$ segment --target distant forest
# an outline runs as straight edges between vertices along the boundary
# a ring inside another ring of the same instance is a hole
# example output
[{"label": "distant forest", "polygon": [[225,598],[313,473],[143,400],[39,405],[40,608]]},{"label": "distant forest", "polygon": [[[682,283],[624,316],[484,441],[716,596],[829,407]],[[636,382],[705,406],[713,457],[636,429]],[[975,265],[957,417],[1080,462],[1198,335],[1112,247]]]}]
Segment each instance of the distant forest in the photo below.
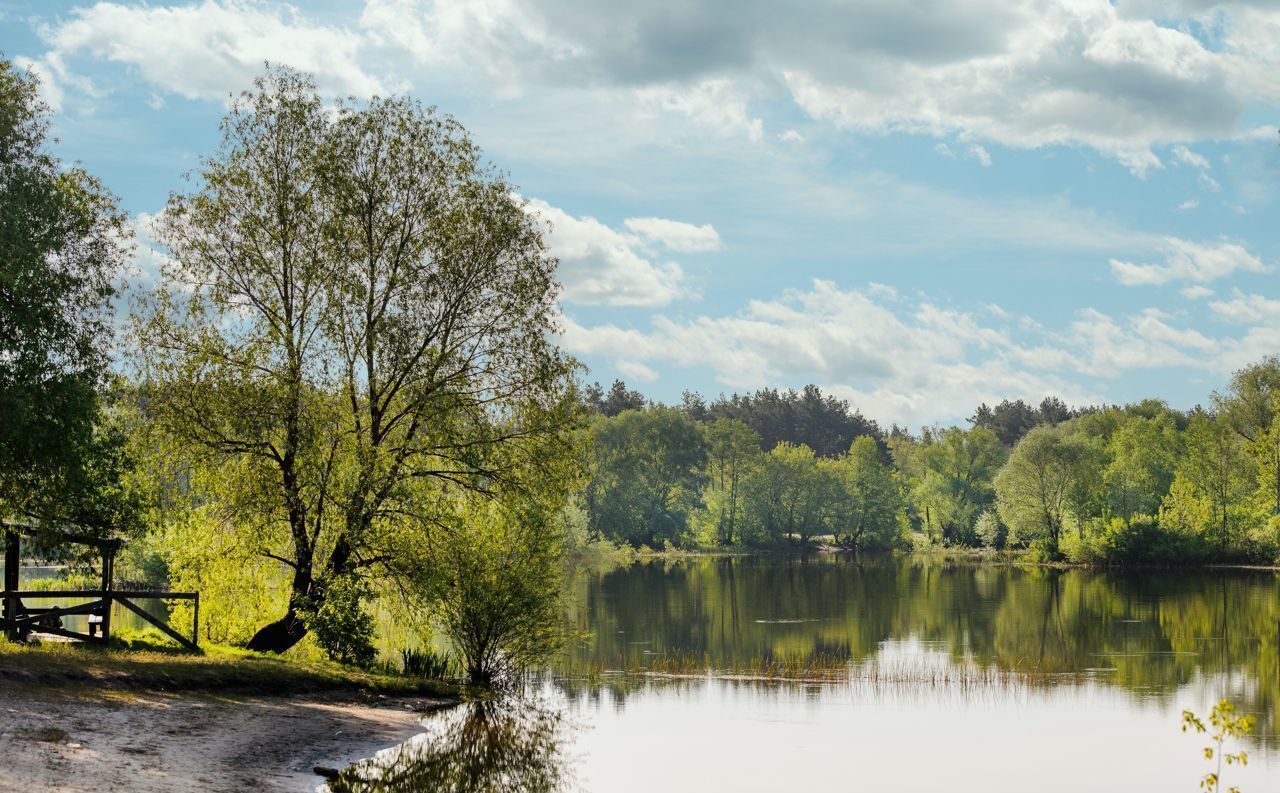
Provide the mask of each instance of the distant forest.
[{"label": "distant forest", "polygon": [[1024,550],[1040,558],[1093,563],[1175,563],[1210,560],[1274,560],[1280,552],[1280,373],[1280,361],[1273,356],[1234,374],[1228,390],[1211,395],[1209,406],[1180,411],[1155,398],[1126,405],[1071,406],[1051,395],[1035,406],[1019,399],[978,405],[963,427],[886,428],[813,384],[798,390],[765,389],[713,399],[686,391],[679,406],[663,406],[617,379],[607,390],[597,383],[582,389],[582,401],[591,413],[589,481],[576,518],[585,535],[638,546],[691,548],[804,546],[818,540],[861,550],[942,546]]}]

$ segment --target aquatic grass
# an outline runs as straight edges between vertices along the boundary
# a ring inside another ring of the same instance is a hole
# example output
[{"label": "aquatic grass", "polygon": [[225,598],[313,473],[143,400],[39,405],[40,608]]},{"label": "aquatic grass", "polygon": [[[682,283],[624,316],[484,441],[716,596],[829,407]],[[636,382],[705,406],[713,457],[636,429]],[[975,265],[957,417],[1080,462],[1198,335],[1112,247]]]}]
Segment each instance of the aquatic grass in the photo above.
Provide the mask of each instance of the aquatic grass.
[{"label": "aquatic grass", "polygon": [[847,654],[818,652],[775,655],[736,660],[726,664],[714,664],[709,658],[690,655],[656,656],[643,662],[634,660],[620,667],[606,669],[595,663],[582,667],[562,669],[559,674],[593,681],[613,676],[722,679],[744,681],[848,683],[878,686],[925,686],[971,688],[1042,684],[1050,682],[1084,678],[1089,675],[1035,669],[1018,669],[967,662],[940,662],[927,658],[873,659],[862,662],[852,661]]}]

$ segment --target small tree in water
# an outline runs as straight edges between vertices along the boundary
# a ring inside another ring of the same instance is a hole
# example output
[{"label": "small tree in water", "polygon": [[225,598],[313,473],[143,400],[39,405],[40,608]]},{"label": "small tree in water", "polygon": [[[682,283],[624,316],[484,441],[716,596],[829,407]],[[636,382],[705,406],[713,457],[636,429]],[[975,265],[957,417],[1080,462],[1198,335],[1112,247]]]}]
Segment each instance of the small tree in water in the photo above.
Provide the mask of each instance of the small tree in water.
[{"label": "small tree in water", "polygon": [[564,636],[561,618],[562,584],[561,541],[552,513],[540,508],[475,499],[459,512],[459,519],[433,545],[425,593],[441,615],[444,629],[452,641],[470,682],[487,686],[508,681],[512,675],[547,657],[561,646]]},{"label": "small tree in water", "polygon": [[[1182,731],[1186,732],[1190,729],[1202,734],[1214,729],[1209,736],[1214,743],[1204,748],[1204,757],[1209,760],[1216,760],[1216,768],[1201,779],[1200,787],[1209,793],[1220,793],[1222,783],[1221,779],[1223,764],[1247,765],[1247,753],[1243,751],[1232,753],[1224,751],[1224,745],[1231,739],[1239,740],[1252,732],[1254,721],[1252,716],[1235,716],[1235,706],[1228,700],[1224,699],[1214,706],[1209,717],[1209,727],[1190,710],[1184,710],[1182,716]],[[1239,788],[1231,787],[1227,793],[1239,793]]]}]

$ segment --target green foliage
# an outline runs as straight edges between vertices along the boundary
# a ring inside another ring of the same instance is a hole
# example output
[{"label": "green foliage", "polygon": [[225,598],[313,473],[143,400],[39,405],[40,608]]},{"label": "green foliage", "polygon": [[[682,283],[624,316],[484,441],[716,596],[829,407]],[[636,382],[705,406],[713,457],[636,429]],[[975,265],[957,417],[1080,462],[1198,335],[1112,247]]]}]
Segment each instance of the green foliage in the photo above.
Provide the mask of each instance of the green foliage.
[{"label": "green foliage", "polygon": [[[1203,749],[1204,758],[1216,763],[1215,770],[1201,778],[1200,787],[1208,793],[1219,793],[1222,789],[1222,774],[1224,763],[1227,767],[1234,764],[1247,765],[1248,757],[1246,751],[1227,752],[1224,747],[1232,740],[1241,740],[1251,734],[1254,724],[1254,717],[1247,715],[1237,716],[1234,704],[1225,699],[1214,706],[1210,714],[1208,726],[1190,710],[1183,710],[1181,728],[1183,732],[1193,731],[1199,734],[1209,733],[1211,744]],[[1238,788],[1230,787],[1227,793],[1240,793]]]},{"label": "green foliage", "polygon": [[723,418],[702,425],[707,450],[706,487],[703,497],[706,508],[702,517],[709,530],[711,544],[723,547],[732,546],[738,539],[738,531],[742,510],[742,482],[759,464],[761,456],[759,435],[745,424],[734,419]]},{"label": "green foliage", "polygon": [[722,396],[693,417],[699,420],[734,419],[746,425],[760,437],[761,450],[768,451],[783,442],[812,449],[818,458],[834,458],[845,454],[855,439],[861,436],[880,437],[881,433],[875,422],[864,417],[845,401],[823,393],[816,385],[809,384],[799,391],[793,390],[762,389],[752,394]]},{"label": "green foliage", "polygon": [[485,686],[510,681],[515,674],[548,657],[564,641],[561,613],[563,574],[561,543],[553,516],[533,504],[482,500],[470,497],[454,510],[458,517],[423,553],[419,591],[436,610],[469,680]]},{"label": "green foliage", "polygon": [[994,510],[988,509],[981,514],[975,524],[975,534],[983,546],[994,549],[1004,549],[1007,537],[1007,529],[1000,520],[998,514]]},{"label": "green foliage", "polygon": [[371,595],[368,583],[352,575],[344,575],[325,579],[322,596],[299,607],[300,614],[306,626],[329,659],[342,663],[365,667],[372,663],[376,654],[373,643],[374,622],[364,605]]},{"label": "green foliage", "polygon": [[[201,593],[200,631],[202,639],[220,644],[241,645],[247,643],[261,625],[287,605],[288,580],[275,563],[259,554],[262,533],[241,521],[220,518],[212,507],[178,511],[152,532],[169,573],[170,584],[175,591],[197,591]],[[174,606],[174,621],[184,625],[190,617],[187,603]],[[216,496],[217,490],[209,489],[206,494]]]},{"label": "green foliage", "polygon": [[944,542],[969,545],[975,544],[974,524],[977,518],[994,500],[993,479],[1007,455],[994,432],[981,427],[968,430],[952,428],[928,435],[911,456],[911,474],[915,481],[914,496],[926,530],[935,531]]},{"label": "green foliage", "polygon": [[1087,487],[1096,468],[1096,457],[1088,442],[1063,426],[1041,426],[1030,431],[1017,445],[995,479],[999,516],[1009,528],[1010,543],[1045,540],[1050,555],[1054,555],[1067,519],[1080,516],[1087,498]]},{"label": "green foliage", "polygon": [[299,609],[321,610],[332,579],[359,574],[398,574],[409,550],[449,520],[441,489],[489,493],[502,488],[569,487],[577,474],[573,431],[580,418],[571,378],[577,366],[554,346],[555,260],[546,250],[540,227],[499,174],[483,164],[480,153],[458,122],[405,98],[325,106],[309,76],[274,68],[231,104],[219,150],[202,163],[194,193],[173,195],[164,215],[163,240],[173,257],[161,288],[139,310],[134,327],[154,448],[175,459],[175,510],[210,507],[211,518],[234,527],[238,555],[257,553],[279,565],[288,589],[280,618],[262,627],[248,642],[253,649],[283,651],[307,632]]},{"label": "green foliage", "polygon": [[829,531],[835,503],[840,493],[841,482],[831,467],[818,467],[813,451],[806,446],[798,446],[783,442],[763,457],[761,464],[743,481],[743,501],[745,513],[741,531],[741,542],[747,546],[762,547],[779,544],[794,534],[803,544],[812,536]]},{"label": "green foliage", "polygon": [[430,648],[418,649],[408,648],[401,651],[402,668],[403,674],[433,679],[443,679],[448,676],[453,665],[447,654],[438,653]]},{"label": "green foliage", "polygon": [[675,409],[658,407],[646,410],[627,410],[614,417],[597,419],[592,429],[591,479],[586,491],[586,500],[592,532],[610,539],[626,542],[634,546],[659,544],[664,541],[680,542],[688,534],[690,517],[698,505],[707,457],[705,440],[697,425]]},{"label": "green foliage", "polygon": [[135,527],[138,506],[122,485],[130,464],[119,429],[105,414],[101,395],[108,384],[109,349],[111,342],[111,299],[117,295],[114,280],[127,261],[129,228],[116,200],[99,181],[80,168],[64,164],[48,151],[49,108],[39,101],[37,79],[0,58],[0,329],[0,513],[46,524],[73,522],[92,532]]},{"label": "green foliage", "polygon": [[1191,418],[1184,436],[1186,451],[1176,468],[1175,483],[1163,504],[1173,527],[1183,532],[1201,536],[1221,554],[1242,534],[1248,512],[1247,501],[1250,484],[1241,442],[1225,422],[1207,414],[1198,413]]},{"label": "green foliage", "polygon": [[1103,473],[1110,513],[1127,521],[1136,514],[1154,515],[1159,507],[1162,495],[1168,491],[1173,479],[1180,450],[1180,439],[1173,421],[1167,415],[1152,419],[1137,417],[1128,419],[1112,434],[1107,446],[1107,456],[1110,460]]},{"label": "green foliage", "polygon": [[903,493],[894,472],[884,460],[874,439],[863,435],[854,441],[847,455],[835,461],[822,461],[820,465],[831,470],[839,484],[831,526],[837,542],[851,548],[890,549],[899,545],[901,530],[900,518],[903,507]]}]

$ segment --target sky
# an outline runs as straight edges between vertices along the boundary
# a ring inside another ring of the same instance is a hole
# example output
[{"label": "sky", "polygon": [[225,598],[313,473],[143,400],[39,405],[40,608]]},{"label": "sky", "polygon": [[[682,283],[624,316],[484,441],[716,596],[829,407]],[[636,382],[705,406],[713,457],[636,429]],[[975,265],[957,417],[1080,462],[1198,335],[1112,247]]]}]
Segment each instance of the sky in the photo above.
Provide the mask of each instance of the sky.
[{"label": "sky", "polygon": [[252,0],[91,3],[0,0],[0,52],[40,76],[63,159],[80,162],[119,195],[137,227],[137,273],[144,284],[159,259],[149,222],[219,140],[218,124],[232,95],[248,87],[267,61],[311,72],[326,97],[410,94],[456,117],[543,222],[561,269],[561,345],[590,368],[588,381],[621,379],[655,399],[676,403],[686,388],[707,395],[816,383],[882,424],[961,423],[979,403],[1057,395],[1072,404],[1119,403],[1155,396],[1183,409],[1204,402],[1241,367],[1280,350],[1280,2],[1181,0],[814,0],[804,3],[757,0],[361,0],[285,4]]}]

